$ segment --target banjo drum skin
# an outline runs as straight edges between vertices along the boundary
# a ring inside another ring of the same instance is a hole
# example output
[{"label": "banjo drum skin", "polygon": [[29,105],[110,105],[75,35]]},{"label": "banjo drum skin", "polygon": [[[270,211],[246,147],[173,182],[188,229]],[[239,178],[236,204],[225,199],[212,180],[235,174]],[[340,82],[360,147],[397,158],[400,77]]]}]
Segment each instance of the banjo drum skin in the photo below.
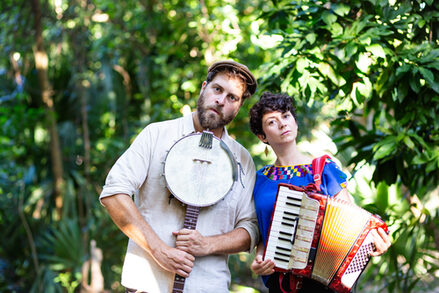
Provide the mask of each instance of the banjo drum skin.
[{"label": "banjo drum skin", "polygon": [[[164,166],[164,175],[167,186],[170,192],[179,200],[187,205],[183,228],[195,230],[200,208],[212,205],[216,203],[226,196],[232,189],[234,184],[237,179],[237,165],[234,157],[227,145],[220,139],[214,136],[212,132],[204,131],[201,133],[193,133],[183,137],[172,146],[167,155]],[[172,291],[174,293],[182,293],[184,289],[185,278],[176,274]]]},{"label": "banjo drum skin", "polygon": [[[224,197],[232,188],[237,176],[235,159],[224,142],[210,133],[206,131],[202,133],[195,133],[187,135],[176,142],[170,149],[165,161],[164,170],[164,174],[167,186],[170,191],[177,199],[186,204],[199,207],[203,207],[213,205]],[[206,143],[200,142],[203,140],[207,141]]]}]

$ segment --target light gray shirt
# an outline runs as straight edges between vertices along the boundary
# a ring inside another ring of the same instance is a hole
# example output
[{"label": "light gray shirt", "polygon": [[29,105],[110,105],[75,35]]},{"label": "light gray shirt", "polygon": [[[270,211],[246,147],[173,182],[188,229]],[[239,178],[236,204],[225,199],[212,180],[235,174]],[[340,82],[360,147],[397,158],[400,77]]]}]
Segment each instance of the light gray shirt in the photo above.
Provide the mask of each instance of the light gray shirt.
[{"label": "light gray shirt", "polygon": [[[178,119],[150,124],[138,135],[131,145],[113,166],[108,175],[100,198],[122,193],[134,196],[135,203],[141,214],[157,234],[167,245],[175,247],[175,238],[171,232],[182,229],[185,216],[185,207],[176,198],[170,199],[170,194],[163,176],[163,165],[167,152],[178,139],[195,131],[191,114]],[[247,150],[229,136],[225,128],[221,139],[227,144],[238,164],[239,177],[232,190],[224,198],[214,205],[200,208],[200,212],[197,224],[197,230],[204,236],[209,236],[227,233],[237,228],[244,228],[249,234],[251,238],[251,250],[258,242],[258,228],[252,195],[255,178],[255,167],[250,155]],[[150,255],[131,240],[129,240],[122,273],[122,286],[150,293],[159,292],[171,292],[175,274],[164,270],[154,261]],[[192,271],[185,282],[185,293],[214,292],[227,292],[230,284],[230,273],[227,265],[228,255],[210,255],[202,257],[196,257]]]}]

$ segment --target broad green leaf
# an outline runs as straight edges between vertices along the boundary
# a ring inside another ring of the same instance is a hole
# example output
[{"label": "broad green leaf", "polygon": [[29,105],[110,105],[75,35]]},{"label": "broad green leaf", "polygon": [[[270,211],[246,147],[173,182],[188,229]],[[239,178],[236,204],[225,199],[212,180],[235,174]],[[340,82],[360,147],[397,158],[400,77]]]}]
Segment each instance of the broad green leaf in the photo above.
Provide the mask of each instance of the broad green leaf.
[{"label": "broad green leaf", "polygon": [[328,11],[324,11],[322,14],[322,18],[325,23],[329,26],[336,22],[337,20],[337,16],[332,13]]},{"label": "broad green leaf", "polygon": [[335,84],[340,87],[344,85],[346,82],[342,76],[337,75],[330,65],[326,63],[320,63],[318,66],[321,73],[325,76],[329,77],[330,80]]},{"label": "broad green leaf", "polygon": [[342,16],[348,15],[348,14],[350,10],[350,6],[340,3],[336,3],[331,5],[331,8],[337,15]]},{"label": "broad green leaf", "polygon": [[307,68],[309,65],[309,61],[305,58],[298,58],[296,64],[296,68],[298,72],[303,73],[306,67]]},{"label": "broad green leaf", "polygon": [[330,31],[332,35],[332,37],[336,37],[341,35],[343,32],[343,27],[338,23],[335,23],[331,24],[329,28],[330,28]]},{"label": "broad green leaf", "polygon": [[396,148],[396,144],[394,143],[388,143],[380,146],[376,151],[373,156],[374,159],[377,160],[381,159],[389,155],[393,152],[394,152]]},{"label": "broad green leaf", "polygon": [[409,136],[404,136],[403,140],[406,145],[409,149],[413,149],[415,148],[415,144],[414,143]]},{"label": "broad green leaf", "polygon": [[363,72],[364,73],[368,73],[369,69],[370,66],[372,62],[371,61],[370,57],[363,53],[361,54],[359,54],[358,59],[355,63],[356,63],[357,68]]},{"label": "broad green leaf", "polygon": [[423,67],[419,67],[419,71],[426,80],[431,84],[435,83],[434,82],[434,76],[433,72],[428,69],[427,69]]},{"label": "broad green leaf", "polygon": [[310,44],[310,45],[314,44],[316,39],[317,35],[313,33],[309,33],[311,34],[307,34],[305,38],[306,38],[306,39]]},{"label": "broad green leaf", "polygon": [[354,55],[357,53],[358,49],[358,45],[354,42],[349,42],[345,48],[346,53],[346,57],[349,59]]},{"label": "broad green leaf", "polygon": [[421,89],[421,86],[419,78],[410,78],[409,81],[410,86],[412,90],[416,93],[419,93]]},{"label": "broad green leaf", "polygon": [[439,61],[437,61],[433,62],[424,64],[424,67],[426,67],[434,69],[438,71],[439,71]]},{"label": "broad green leaf", "polygon": [[389,203],[389,197],[388,199],[389,193],[389,189],[387,185],[383,182],[380,182],[377,187],[376,203],[379,208],[380,212],[380,213],[384,213],[388,207]]},{"label": "broad green leaf", "polygon": [[376,57],[380,57],[384,59],[386,58],[386,56],[383,47],[379,44],[373,44],[371,45],[366,47],[366,50],[370,52]]},{"label": "broad green leaf", "polygon": [[398,67],[397,69],[396,67],[396,77],[399,77],[405,73],[410,70],[411,65],[406,64],[402,64],[404,65]]}]

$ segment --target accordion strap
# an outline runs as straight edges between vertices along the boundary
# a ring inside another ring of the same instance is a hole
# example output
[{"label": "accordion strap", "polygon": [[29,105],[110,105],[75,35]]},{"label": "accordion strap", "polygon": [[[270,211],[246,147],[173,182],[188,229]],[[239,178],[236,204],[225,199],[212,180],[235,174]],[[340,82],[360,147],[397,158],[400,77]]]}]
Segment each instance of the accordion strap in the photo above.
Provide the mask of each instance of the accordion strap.
[{"label": "accordion strap", "polygon": [[312,164],[312,169],[314,181],[314,185],[316,190],[319,191],[321,191],[320,187],[321,183],[321,178],[323,170],[325,165],[326,159],[331,159],[330,156],[326,155],[323,155],[323,156],[313,159]]},{"label": "accordion strap", "polygon": [[[291,274],[286,274],[280,273],[279,276],[279,282],[280,288],[283,293],[296,293],[297,291],[298,290],[302,288],[302,277]],[[283,287],[283,280],[285,276],[287,276],[289,280],[289,290],[285,290]]]}]

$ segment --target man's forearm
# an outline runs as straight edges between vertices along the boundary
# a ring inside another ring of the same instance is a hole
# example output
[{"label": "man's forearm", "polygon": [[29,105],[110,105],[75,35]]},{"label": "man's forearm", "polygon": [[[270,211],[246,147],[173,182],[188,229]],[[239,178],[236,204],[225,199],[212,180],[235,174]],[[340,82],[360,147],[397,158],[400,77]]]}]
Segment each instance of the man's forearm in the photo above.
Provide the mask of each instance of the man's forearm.
[{"label": "man's forearm", "polygon": [[151,254],[153,249],[161,244],[161,241],[150,226],[143,218],[131,198],[131,197],[125,194],[118,194],[111,196],[102,198],[102,202],[113,221],[125,235],[131,239],[138,245]]},{"label": "man's forearm", "polygon": [[209,254],[231,254],[249,250],[250,249],[251,239],[249,233],[243,228],[237,228],[230,232],[225,234],[206,237],[209,244]]},{"label": "man's forearm", "polygon": [[183,277],[188,277],[192,269],[193,265],[194,257],[185,251],[170,247],[163,242],[157,235],[150,226],[143,218],[130,197],[125,194],[118,194],[101,199],[114,223],[118,226],[120,230],[142,248],[149,253],[154,260],[165,270],[176,273]]}]

